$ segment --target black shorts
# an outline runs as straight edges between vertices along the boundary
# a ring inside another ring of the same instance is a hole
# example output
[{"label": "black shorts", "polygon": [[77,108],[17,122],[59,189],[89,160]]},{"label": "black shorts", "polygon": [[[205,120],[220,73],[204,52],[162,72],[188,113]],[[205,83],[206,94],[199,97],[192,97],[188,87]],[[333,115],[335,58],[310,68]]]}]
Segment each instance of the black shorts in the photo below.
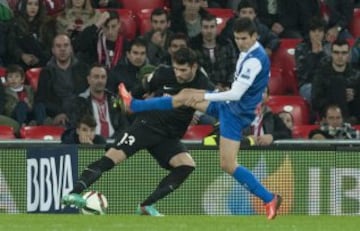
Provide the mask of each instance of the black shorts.
[{"label": "black shorts", "polygon": [[169,164],[170,159],[176,155],[183,152],[188,152],[188,151],[184,144],[177,138],[170,138],[160,133],[155,131],[151,128],[147,126],[140,121],[137,121],[128,128],[123,131],[117,138],[114,143],[109,146],[119,150],[125,151],[124,152],[128,158],[134,155],[138,151],[142,149],[147,149],[152,156],[156,159],[160,166],[166,169],[170,169],[172,168]]}]

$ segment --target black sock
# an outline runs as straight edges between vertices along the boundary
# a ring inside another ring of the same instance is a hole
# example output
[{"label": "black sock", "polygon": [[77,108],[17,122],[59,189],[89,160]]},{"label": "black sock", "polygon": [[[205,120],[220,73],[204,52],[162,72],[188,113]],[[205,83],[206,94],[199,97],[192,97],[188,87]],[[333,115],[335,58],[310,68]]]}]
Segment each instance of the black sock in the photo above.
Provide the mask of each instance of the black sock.
[{"label": "black sock", "polygon": [[109,158],[105,156],[102,157],[102,158],[90,164],[82,173],[78,180],[75,184],[73,190],[70,192],[79,194],[81,193],[92,184],[98,180],[101,176],[103,172],[107,171],[114,167],[114,162]]},{"label": "black sock", "polygon": [[141,203],[141,206],[149,205],[153,204],[159,200],[163,198],[178,188],[188,177],[193,171],[196,168],[192,166],[187,166],[183,165],[175,168],[171,170],[171,171],[167,176],[162,179],[157,188],[153,192],[146,200]]}]

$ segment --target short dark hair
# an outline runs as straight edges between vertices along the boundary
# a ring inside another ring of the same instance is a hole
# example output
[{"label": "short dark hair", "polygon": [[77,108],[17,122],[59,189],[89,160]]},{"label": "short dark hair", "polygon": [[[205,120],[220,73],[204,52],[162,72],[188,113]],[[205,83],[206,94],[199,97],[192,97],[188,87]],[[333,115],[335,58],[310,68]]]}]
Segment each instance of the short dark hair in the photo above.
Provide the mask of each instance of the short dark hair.
[{"label": "short dark hair", "polygon": [[332,43],[331,48],[332,51],[335,45],[340,46],[347,45],[349,48],[350,50],[350,47],[349,42],[345,39],[337,39]]},{"label": "short dark hair", "polygon": [[188,48],[180,48],[179,50],[174,53],[173,60],[176,63],[181,65],[188,64],[191,66],[192,65],[198,62],[197,56],[195,52],[192,49]]},{"label": "short dark hair", "polygon": [[257,33],[257,28],[254,22],[250,19],[246,17],[242,17],[244,18],[240,18],[236,19],[234,24],[233,31],[237,33],[242,32],[247,32],[251,35],[253,35],[256,31]]},{"label": "short dark hair", "polygon": [[130,52],[133,46],[136,46],[145,47],[146,51],[147,49],[147,43],[145,39],[141,36],[137,37],[131,41],[128,47],[127,52]]},{"label": "short dark hair", "polygon": [[189,48],[190,44],[188,36],[186,34],[179,32],[173,34],[169,37],[168,48],[174,40],[184,40]]},{"label": "short dark hair", "polygon": [[85,114],[79,119],[78,120],[76,124],[76,127],[79,128],[81,124],[84,124],[90,127],[91,128],[95,128],[97,125],[96,121],[93,115],[89,114]]},{"label": "short dark hair", "polygon": [[21,76],[23,80],[25,78],[25,74],[24,70],[20,65],[12,64],[13,65],[9,65],[6,69],[6,77],[7,79],[7,75],[11,73],[19,73]]},{"label": "short dark hair", "polygon": [[253,0],[241,0],[237,7],[237,9],[238,13],[241,9],[246,8],[253,8],[256,13],[257,11],[257,3]]},{"label": "short dark hair", "polygon": [[170,20],[168,12],[163,8],[156,8],[152,11],[151,16],[151,18],[150,18],[152,21],[153,16],[157,16],[164,15],[165,13],[166,17],[167,22],[168,21]]},{"label": "short dark hair", "polygon": [[113,10],[109,10],[107,11],[109,14],[109,18],[105,21],[104,25],[107,26],[110,21],[114,19],[117,19],[120,23],[120,17],[117,11]]},{"label": "short dark hair", "polygon": [[309,22],[309,30],[317,30],[317,29],[325,31],[326,25],[326,23],[322,18],[315,16],[316,17],[312,17]]},{"label": "short dark hair", "polygon": [[215,16],[211,14],[204,14],[203,16],[202,14],[201,21],[201,25],[203,21],[215,21],[216,23],[216,16]]}]

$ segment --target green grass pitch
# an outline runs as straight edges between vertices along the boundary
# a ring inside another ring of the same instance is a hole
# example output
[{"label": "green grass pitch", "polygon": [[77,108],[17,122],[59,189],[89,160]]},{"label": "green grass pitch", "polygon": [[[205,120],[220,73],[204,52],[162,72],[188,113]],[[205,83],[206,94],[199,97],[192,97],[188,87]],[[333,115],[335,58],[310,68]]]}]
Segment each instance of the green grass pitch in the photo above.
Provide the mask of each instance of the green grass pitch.
[{"label": "green grass pitch", "polygon": [[258,231],[349,231],[355,231],[360,230],[360,217],[356,216],[278,216],[274,221],[269,221],[263,216],[175,216],[155,217],[123,215],[88,216],[84,215],[48,215],[32,214],[10,215],[0,214],[0,231],[7,231],[83,231],[146,231]]}]

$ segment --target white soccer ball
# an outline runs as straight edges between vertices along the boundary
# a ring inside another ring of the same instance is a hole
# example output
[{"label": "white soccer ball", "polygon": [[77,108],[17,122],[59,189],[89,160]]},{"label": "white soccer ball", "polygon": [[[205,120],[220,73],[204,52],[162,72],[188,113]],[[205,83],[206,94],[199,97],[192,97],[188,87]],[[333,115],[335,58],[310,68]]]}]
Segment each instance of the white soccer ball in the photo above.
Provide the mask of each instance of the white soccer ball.
[{"label": "white soccer ball", "polygon": [[108,207],[108,203],[106,198],[102,193],[95,191],[89,191],[84,194],[83,197],[86,201],[86,206],[81,209],[81,211],[83,214],[90,215],[104,215],[106,210]]}]

